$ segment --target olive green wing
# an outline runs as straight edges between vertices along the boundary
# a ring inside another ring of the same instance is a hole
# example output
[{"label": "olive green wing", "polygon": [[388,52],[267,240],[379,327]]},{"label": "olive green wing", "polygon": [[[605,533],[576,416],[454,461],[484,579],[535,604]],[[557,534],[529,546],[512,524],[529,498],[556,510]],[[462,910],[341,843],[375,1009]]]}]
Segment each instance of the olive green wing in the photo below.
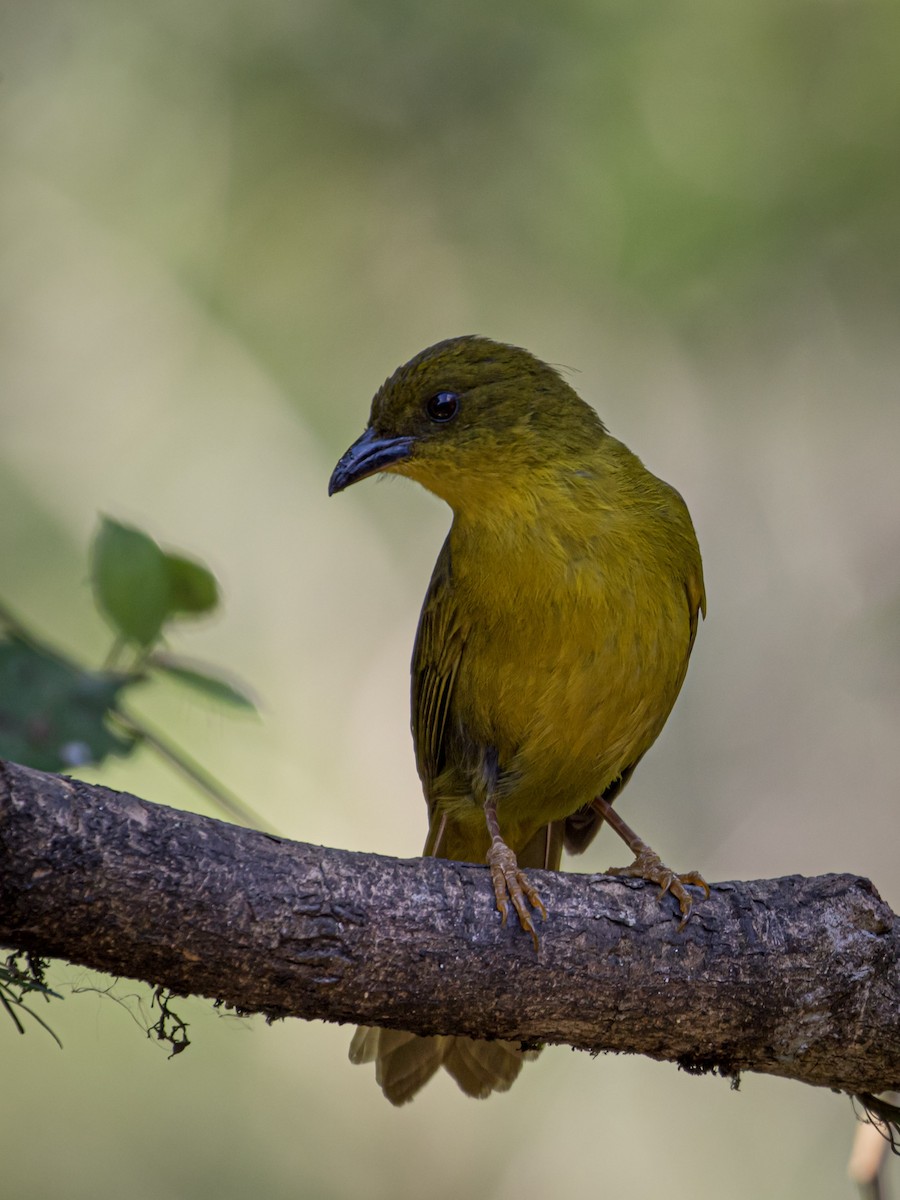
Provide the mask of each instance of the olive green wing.
[{"label": "olive green wing", "polygon": [[421,614],[412,658],[412,729],[417,765],[431,816],[437,799],[436,784],[440,779],[440,791],[465,791],[461,732],[453,718],[454,689],[465,650],[466,630],[455,602],[449,540],[444,545],[437,560]]}]

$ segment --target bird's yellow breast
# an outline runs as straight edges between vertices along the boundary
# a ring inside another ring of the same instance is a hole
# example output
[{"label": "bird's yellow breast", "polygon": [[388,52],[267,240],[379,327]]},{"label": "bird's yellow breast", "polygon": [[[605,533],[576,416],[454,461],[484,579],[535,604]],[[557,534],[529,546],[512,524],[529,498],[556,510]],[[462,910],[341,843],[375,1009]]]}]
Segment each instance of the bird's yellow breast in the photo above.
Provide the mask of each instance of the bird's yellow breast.
[{"label": "bird's yellow breast", "polygon": [[[463,647],[454,683],[451,718],[464,725],[466,739],[497,751],[501,826],[513,845],[524,842],[542,825],[568,816],[599,794],[650,747],[665,722],[683,680],[692,641],[692,617],[685,582],[688,551],[673,544],[664,523],[650,521],[646,503],[610,503],[578,479],[572,487],[554,487],[550,504],[531,491],[526,506],[478,505],[472,517],[458,511],[449,539],[448,605],[464,616]],[[655,479],[667,504],[675,505],[675,543],[683,505],[675,493]],[[466,799],[459,795],[451,805],[461,819]],[[690,549],[694,536],[685,509]],[[468,800],[474,809],[478,801],[470,788]]]}]

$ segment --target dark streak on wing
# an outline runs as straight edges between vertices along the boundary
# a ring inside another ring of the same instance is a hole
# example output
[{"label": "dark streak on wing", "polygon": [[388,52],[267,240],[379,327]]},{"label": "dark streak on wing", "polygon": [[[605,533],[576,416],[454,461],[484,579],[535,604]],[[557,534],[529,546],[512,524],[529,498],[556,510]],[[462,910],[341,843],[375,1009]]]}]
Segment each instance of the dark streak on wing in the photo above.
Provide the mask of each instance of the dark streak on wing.
[{"label": "dark streak on wing", "polygon": [[449,541],[444,544],[435,566],[420,618],[412,660],[412,729],[417,765],[431,812],[433,805],[433,787],[435,780],[447,770],[461,765],[450,743],[454,735],[451,714],[455,682],[465,646],[465,636],[453,598]]}]

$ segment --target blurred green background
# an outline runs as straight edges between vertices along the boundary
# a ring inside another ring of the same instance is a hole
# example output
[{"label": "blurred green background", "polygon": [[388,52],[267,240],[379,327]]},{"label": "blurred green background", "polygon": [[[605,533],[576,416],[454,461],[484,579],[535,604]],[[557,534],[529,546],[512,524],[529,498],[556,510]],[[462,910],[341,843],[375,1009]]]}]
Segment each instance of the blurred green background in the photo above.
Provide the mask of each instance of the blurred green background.
[{"label": "blurred green background", "polygon": [[[225,613],[178,642],[246,678],[265,697],[265,719],[238,723],[159,686],[140,705],[285,833],[302,840],[402,855],[419,852],[426,824],[408,733],[407,668],[417,611],[449,514],[424,492],[399,481],[325,498],[332,463],[363,427],[372,391],[397,364],[436,339],[470,331],[517,343],[578,372],[571,379],[619,436],[687,497],[704,551],[710,610],[677,711],[623,798],[623,814],[674,866],[699,867],[710,880],[846,870],[868,874],[895,908],[900,764],[900,477],[900,90],[897,85],[900,8],[894,2],[678,2],[319,0],[82,0],[80,4],[38,2],[0,7],[0,214],[0,593],[42,633],[96,664],[110,641],[86,587],[86,545],[101,509],[211,563],[224,585]],[[739,1090],[647,1061],[548,1050],[508,1095],[476,1104],[440,1078],[409,1109],[391,1110],[366,1071],[347,1063],[348,1029],[219,1017],[200,1001],[183,1002],[194,1045],[171,1063],[114,1001],[88,992],[47,1010],[66,1050],[35,1028],[24,1039],[3,1027],[2,1188],[22,1200],[459,1197],[836,1198],[855,1195],[844,1170],[854,1127],[847,1099],[751,1075]],[[202,809],[202,798],[142,754],[92,776],[164,803]],[[575,867],[595,871],[624,857],[608,834]],[[86,972],[59,964],[53,983],[84,985]]]}]

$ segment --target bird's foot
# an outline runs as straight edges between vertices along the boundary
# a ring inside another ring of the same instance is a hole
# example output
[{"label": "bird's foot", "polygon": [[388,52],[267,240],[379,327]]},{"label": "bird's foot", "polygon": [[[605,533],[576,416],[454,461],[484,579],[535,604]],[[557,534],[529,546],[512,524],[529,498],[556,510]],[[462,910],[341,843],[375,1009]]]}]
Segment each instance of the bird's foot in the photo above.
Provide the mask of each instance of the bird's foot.
[{"label": "bird's foot", "polygon": [[509,908],[508,900],[512,902],[522,929],[531,934],[535,949],[539,947],[539,939],[526,901],[546,919],[546,910],[537,891],[519,867],[515,854],[499,836],[494,836],[487,856],[498,910],[501,914],[502,924],[506,924]]},{"label": "bird's foot", "polygon": [[656,853],[645,844],[629,867],[607,868],[606,875],[644,879],[659,886],[658,900],[669,891],[678,902],[683,917],[679,925],[679,931],[683,930],[691,914],[693,900],[685,885],[699,887],[707,898],[710,893],[710,888],[698,871],[692,871],[679,874],[667,867]]}]

